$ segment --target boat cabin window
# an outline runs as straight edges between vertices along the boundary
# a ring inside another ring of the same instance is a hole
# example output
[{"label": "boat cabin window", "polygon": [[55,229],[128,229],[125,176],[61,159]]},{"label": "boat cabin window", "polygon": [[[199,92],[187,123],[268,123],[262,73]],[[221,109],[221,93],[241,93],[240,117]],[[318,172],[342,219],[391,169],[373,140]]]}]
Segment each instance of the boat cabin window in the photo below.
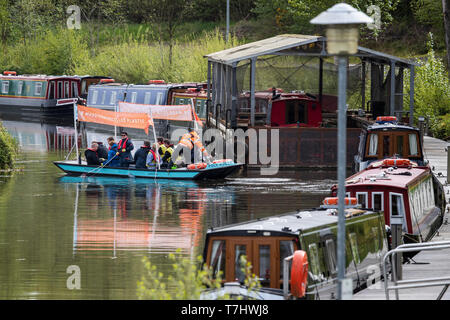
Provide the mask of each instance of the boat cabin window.
[{"label": "boat cabin window", "polygon": [[391,217],[402,217],[403,219],[403,230],[407,231],[406,230],[405,216],[405,212],[403,200],[403,196],[402,194],[390,193],[390,213]]},{"label": "boat cabin window", "polygon": [[35,85],[35,90],[34,94],[37,96],[40,96],[42,92],[42,82],[36,82]]},{"label": "boat cabin window", "polygon": [[297,100],[286,100],[286,124],[305,123],[307,123],[307,106],[305,102],[301,102]]},{"label": "boat cabin window", "polygon": [[373,194],[372,192],[372,209],[375,211],[384,211],[383,193],[379,192],[379,193],[374,192]]},{"label": "boat cabin window", "polygon": [[94,90],[92,96],[92,104],[96,104],[97,102],[98,94],[98,90]]},{"label": "boat cabin window", "polygon": [[144,104],[150,104],[151,94],[151,92],[146,92],[144,98]]},{"label": "boat cabin window", "polygon": [[238,281],[242,283],[245,281],[245,265],[241,265],[241,257],[246,255],[246,260],[252,265],[252,273],[256,274],[262,286],[274,288],[282,288],[283,259],[293,254],[296,249],[295,237],[255,237],[213,237],[208,243],[206,262],[212,269],[215,278],[221,270],[222,274],[222,279],[227,282],[232,281]]},{"label": "boat cabin window", "polygon": [[115,105],[116,103],[117,92],[116,91],[112,91],[111,94],[110,100],[109,104],[111,105]]},{"label": "boat cabin window", "polygon": [[61,81],[59,81],[57,87],[57,99],[61,99],[63,96],[62,97],[63,91],[63,85]]},{"label": "boat cabin window", "polygon": [[106,94],[106,90],[103,90],[102,93],[101,104],[104,105],[105,104]]},{"label": "boat cabin window", "polygon": [[3,81],[2,84],[2,93],[4,94],[8,94],[9,90],[9,81]]},{"label": "boat cabin window", "polygon": [[158,92],[157,94],[156,103],[154,104],[159,105],[163,104],[162,103],[163,98],[163,94],[162,92]]},{"label": "boat cabin window", "polygon": [[369,135],[369,146],[368,155],[371,156],[376,156],[378,152],[378,135],[376,134],[372,133],[370,134]]},{"label": "boat cabin window", "polygon": [[17,95],[21,95],[22,94],[23,86],[23,81],[20,81],[18,82]]},{"label": "boat cabin window", "polygon": [[197,115],[201,118],[206,118],[206,101],[203,99],[197,99],[196,102],[196,109]]},{"label": "boat cabin window", "polygon": [[[321,277],[321,272],[319,256],[318,248],[316,243],[313,243],[308,246],[309,252],[308,251],[309,256],[309,260],[312,274],[317,277]],[[319,280],[319,278],[315,279],[313,280]]]},{"label": "boat cabin window", "polygon": [[396,154],[401,157],[402,155],[403,157],[404,152],[403,137],[404,139],[403,135],[400,135],[396,136],[397,141],[396,146],[396,148],[394,154]]},{"label": "boat cabin window", "polygon": [[332,275],[336,274],[337,269],[337,265],[336,248],[335,243],[333,239],[327,239],[325,242],[327,257],[328,268]]},{"label": "boat cabin window", "polygon": [[132,92],[131,97],[131,103],[136,103],[137,97],[137,92]]},{"label": "boat cabin window", "polygon": [[64,83],[64,96],[65,98],[69,98],[70,96],[70,89],[69,82],[67,81],[65,82]]},{"label": "boat cabin window", "polygon": [[78,86],[77,82],[72,82],[72,97],[78,97]]},{"label": "boat cabin window", "polygon": [[210,265],[211,266],[214,277],[218,276],[219,272],[221,273],[221,277],[225,277],[226,252],[226,248],[225,241],[223,240],[216,240],[212,242],[211,260]]},{"label": "boat cabin window", "polygon": [[368,204],[368,202],[367,200],[368,196],[367,192],[356,192],[357,201],[362,207],[363,208],[367,208]]},{"label": "boat cabin window", "polygon": [[417,156],[418,154],[418,143],[417,141],[418,135],[414,134],[416,133],[411,133],[408,135],[409,141],[409,154],[412,156]]},{"label": "boat cabin window", "polygon": [[383,135],[382,138],[382,152],[383,158],[386,158],[390,156],[390,136],[388,135]]},{"label": "boat cabin window", "polygon": [[358,247],[357,237],[356,233],[350,233],[349,236],[351,250],[352,256],[353,261],[357,264],[358,264],[361,262],[359,254]]}]

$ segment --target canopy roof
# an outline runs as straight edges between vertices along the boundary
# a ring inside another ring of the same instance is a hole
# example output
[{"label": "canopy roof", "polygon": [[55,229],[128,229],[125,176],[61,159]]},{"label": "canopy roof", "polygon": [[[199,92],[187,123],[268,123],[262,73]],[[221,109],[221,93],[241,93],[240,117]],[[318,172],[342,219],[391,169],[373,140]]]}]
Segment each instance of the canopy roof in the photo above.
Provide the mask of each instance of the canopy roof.
[{"label": "canopy roof", "polygon": [[[325,49],[326,37],[295,34],[284,34],[228,49],[209,54],[204,56],[210,61],[230,65],[235,64],[243,60],[255,58],[265,55],[293,55],[302,54],[316,56],[326,56],[328,55]],[[359,46],[358,53],[354,56],[364,57],[374,61],[386,64],[394,62],[405,67],[409,67],[417,64],[411,61]],[[321,50],[307,50],[296,48],[315,43],[321,44]]]}]

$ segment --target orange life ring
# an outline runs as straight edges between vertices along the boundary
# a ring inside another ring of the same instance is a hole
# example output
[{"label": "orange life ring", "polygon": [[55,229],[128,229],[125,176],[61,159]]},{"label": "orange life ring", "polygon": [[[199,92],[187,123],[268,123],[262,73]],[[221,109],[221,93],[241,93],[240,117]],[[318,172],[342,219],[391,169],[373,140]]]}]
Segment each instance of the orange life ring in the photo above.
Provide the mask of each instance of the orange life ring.
[{"label": "orange life ring", "polygon": [[109,83],[113,83],[116,81],[113,79],[101,79],[99,82],[99,84]]},{"label": "orange life ring", "polygon": [[214,159],[213,164],[222,163],[228,162],[232,162],[234,160],[228,159],[221,159],[219,160],[215,160]]},{"label": "orange life ring", "polygon": [[163,80],[150,80],[149,79],[148,84],[165,84],[165,81]]},{"label": "orange life ring", "polygon": [[382,166],[386,166],[393,167],[391,166],[398,167],[408,167],[412,165],[411,161],[408,159],[384,159],[382,163]]},{"label": "orange life ring", "polygon": [[205,163],[198,163],[196,164],[189,164],[187,167],[188,170],[196,170],[203,169],[207,167],[207,164]]},{"label": "orange life ring", "polygon": [[[338,197],[328,197],[324,199],[323,202],[324,205],[338,205]],[[357,198],[350,198],[346,197],[345,200],[345,205],[356,205],[357,203]]]},{"label": "orange life ring", "polygon": [[397,121],[397,117],[393,116],[380,116],[376,118],[376,121]]},{"label": "orange life ring", "polygon": [[3,75],[12,75],[16,76],[17,75],[16,71],[5,71],[4,70]]},{"label": "orange life ring", "polygon": [[294,252],[291,270],[291,291],[293,296],[300,298],[304,297],[306,292],[307,284],[308,268],[308,264],[307,253],[302,250],[297,250]]}]

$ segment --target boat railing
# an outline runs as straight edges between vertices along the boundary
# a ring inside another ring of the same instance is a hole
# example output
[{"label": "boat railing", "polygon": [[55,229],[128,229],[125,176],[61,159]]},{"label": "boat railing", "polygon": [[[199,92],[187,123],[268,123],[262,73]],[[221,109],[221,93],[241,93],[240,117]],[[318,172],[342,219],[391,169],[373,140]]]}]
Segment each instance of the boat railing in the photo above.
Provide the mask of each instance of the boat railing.
[{"label": "boat railing", "polygon": [[290,277],[289,268],[294,256],[294,254],[283,259],[283,295],[285,300],[287,300],[289,297],[289,287]]},{"label": "boat railing", "polygon": [[[394,285],[389,285],[387,274],[387,265],[389,261],[389,257],[392,257],[391,261],[397,261],[397,255],[400,253],[422,251],[441,250],[450,249],[450,241],[442,241],[438,242],[432,242],[408,244],[404,244],[397,247],[386,253],[383,260],[383,272],[386,300],[390,300],[389,291],[395,290],[396,300],[399,300],[399,290],[404,289],[419,288],[437,286],[445,286],[439,294],[436,300],[440,300],[447,290],[450,285],[450,276],[440,277],[423,278],[403,280],[399,280],[398,277],[396,267],[391,267],[392,271],[391,280]],[[402,268],[401,263],[399,268]]]}]

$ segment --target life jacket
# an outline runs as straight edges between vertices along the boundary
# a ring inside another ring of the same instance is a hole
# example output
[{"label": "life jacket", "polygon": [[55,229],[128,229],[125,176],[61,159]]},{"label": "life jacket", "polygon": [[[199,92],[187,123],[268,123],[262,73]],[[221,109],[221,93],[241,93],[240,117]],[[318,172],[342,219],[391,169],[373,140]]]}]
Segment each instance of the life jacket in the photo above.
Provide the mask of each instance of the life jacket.
[{"label": "life jacket", "polygon": [[171,156],[168,158],[167,157],[167,162],[170,162],[171,161],[171,157],[173,153],[173,149],[172,147],[168,147],[168,149],[166,146],[166,152],[169,152]]},{"label": "life jacket", "polygon": [[164,155],[167,149],[165,145],[163,144],[158,146],[160,147],[158,148],[161,148],[162,154],[163,155]]},{"label": "life jacket", "polygon": [[193,146],[193,144],[191,140],[191,134],[189,133],[187,133],[182,136],[180,142],[178,143],[187,147],[191,150],[192,150]]},{"label": "life jacket", "polygon": [[198,135],[195,131],[192,131],[191,134],[192,139],[191,137],[192,142],[203,154],[207,155],[206,149],[204,147],[199,136]]},{"label": "life jacket", "polygon": [[128,141],[128,138],[124,139],[126,140],[121,139],[118,144],[118,148],[119,150],[126,149],[126,145]]},{"label": "life jacket", "polygon": [[156,153],[151,149],[148,151],[151,152],[153,157],[152,163],[154,164],[158,163],[156,161],[157,157]]}]

